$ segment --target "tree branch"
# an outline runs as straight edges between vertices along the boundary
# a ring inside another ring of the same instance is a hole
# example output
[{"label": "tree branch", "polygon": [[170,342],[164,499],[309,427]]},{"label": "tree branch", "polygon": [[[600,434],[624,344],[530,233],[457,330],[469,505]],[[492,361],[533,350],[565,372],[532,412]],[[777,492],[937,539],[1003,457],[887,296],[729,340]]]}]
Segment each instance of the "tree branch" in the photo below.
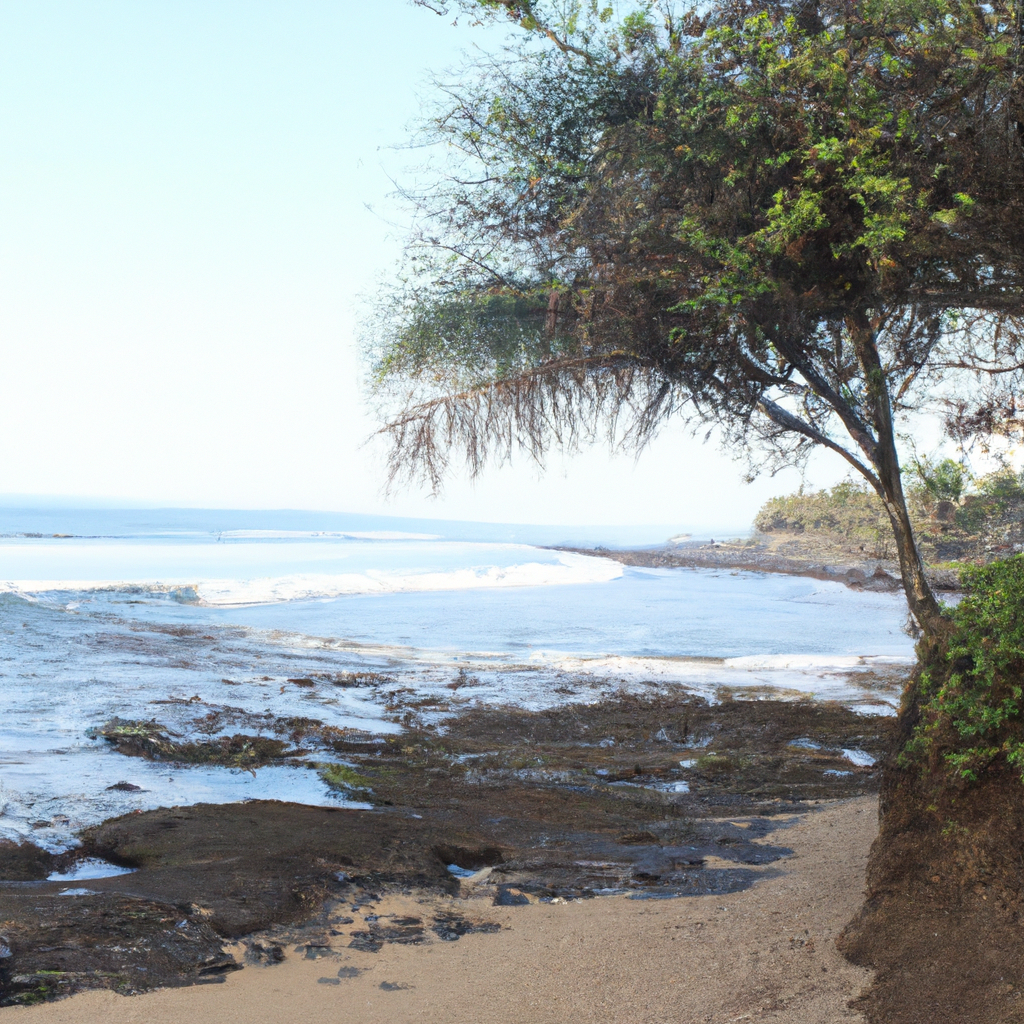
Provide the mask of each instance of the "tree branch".
[{"label": "tree branch", "polygon": [[812,391],[830,406],[840,418],[851,437],[870,460],[874,461],[877,445],[868,425],[858,417],[852,408],[807,359],[803,357],[797,348],[780,339],[772,339],[782,355],[792,363],[808,383]]},{"label": "tree branch", "polygon": [[801,434],[818,444],[835,452],[841,456],[857,470],[871,485],[876,491],[880,491],[881,485],[877,477],[849,451],[823,433],[768,398],[762,396],[758,404],[764,414],[773,422],[784,430]]}]

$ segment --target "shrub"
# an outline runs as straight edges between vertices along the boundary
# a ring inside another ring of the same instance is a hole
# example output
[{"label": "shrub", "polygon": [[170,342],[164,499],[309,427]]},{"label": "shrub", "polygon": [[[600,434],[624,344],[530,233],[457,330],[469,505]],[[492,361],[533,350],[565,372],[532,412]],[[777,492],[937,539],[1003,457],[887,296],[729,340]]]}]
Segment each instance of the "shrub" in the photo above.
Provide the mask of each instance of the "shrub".
[{"label": "shrub", "polygon": [[1024,570],[1024,556],[1017,556],[984,566],[964,568],[961,575],[965,597],[950,613],[953,630],[920,671],[920,719],[901,757],[904,765],[919,758],[954,781],[974,782],[987,770],[1007,763],[1024,775]]},{"label": "shrub", "polygon": [[959,502],[969,481],[969,477],[960,462],[947,458],[934,463],[927,459],[914,459],[910,468],[917,477],[928,496],[936,501],[947,500],[955,503]]},{"label": "shrub", "polygon": [[846,480],[829,489],[808,493],[802,493],[771,499],[761,508],[755,519],[755,528],[764,533],[783,531],[831,536],[844,545],[869,551],[873,557],[886,558],[895,555],[892,531],[884,506],[875,493],[857,483]]},{"label": "shrub", "polygon": [[983,495],[992,499],[999,504],[1001,508],[1013,505],[1024,500],[1024,487],[1021,476],[1008,469],[1004,469],[991,474],[978,481],[978,491]]}]

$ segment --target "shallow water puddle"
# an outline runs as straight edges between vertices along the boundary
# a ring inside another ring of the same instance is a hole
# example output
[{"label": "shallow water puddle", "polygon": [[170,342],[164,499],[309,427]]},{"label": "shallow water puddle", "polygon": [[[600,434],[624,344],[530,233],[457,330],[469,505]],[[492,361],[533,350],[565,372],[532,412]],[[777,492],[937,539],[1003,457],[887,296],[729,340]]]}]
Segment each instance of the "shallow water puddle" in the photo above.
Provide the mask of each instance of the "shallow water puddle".
[{"label": "shallow water puddle", "polygon": [[[86,858],[77,862],[67,870],[51,873],[46,880],[52,882],[61,882],[93,880],[118,876],[134,872],[136,869],[116,865],[98,858]],[[64,894],[71,894],[70,890]]]}]

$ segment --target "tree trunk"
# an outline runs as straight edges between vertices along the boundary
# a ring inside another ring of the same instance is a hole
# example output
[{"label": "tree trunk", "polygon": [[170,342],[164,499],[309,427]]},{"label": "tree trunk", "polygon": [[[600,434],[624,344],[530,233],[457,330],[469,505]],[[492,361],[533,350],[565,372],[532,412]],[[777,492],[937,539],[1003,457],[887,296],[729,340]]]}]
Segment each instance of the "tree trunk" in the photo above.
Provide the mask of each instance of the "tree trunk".
[{"label": "tree trunk", "polygon": [[[926,635],[935,635],[943,630],[947,621],[941,610],[928,582],[912,529],[901,484],[898,463],[888,480],[882,473],[881,467],[877,467],[883,490],[880,494],[887,510],[895,539],[902,580],[910,611]],[[893,460],[895,463],[895,450],[893,446]]]},{"label": "tree trunk", "polygon": [[927,580],[922,561],[913,532],[903,490],[888,386],[877,348],[875,330],[865,311],[849,318],[848,323],[857,357],[863,371],[867,391],[869,410],[876,440],[873,450],[865,451],[877,475],[877,482],[871,481],[884,502],[894,534],[903,585],[911,613],[926,635],[934,635],[943,631],[948,621],[943,614]]}]

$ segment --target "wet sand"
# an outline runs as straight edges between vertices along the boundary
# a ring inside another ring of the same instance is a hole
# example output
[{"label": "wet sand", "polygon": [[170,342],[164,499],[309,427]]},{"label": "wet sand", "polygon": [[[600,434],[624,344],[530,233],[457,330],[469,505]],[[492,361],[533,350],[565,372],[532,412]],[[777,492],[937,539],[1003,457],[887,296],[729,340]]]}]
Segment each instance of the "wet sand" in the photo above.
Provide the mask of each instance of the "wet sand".
[{"label": "wet sand", "polygon": [[[495,906],[484,895],[387,895],[370,909],[377,918],[423,916],[446,909],[467,919],[501,924],[500,931],[463,935],[456,943],[433,938],[421,945],[385,944],[377,953],[348,948],[328,949],[314,959],[289,944],[282,964],[248,967],[209,984],[157,991],[129,998],[106,991],[91,991],[59,1002],[0,1010],[1,1024],[177,1024],[189,1020],[223,1024],[375,1022],[584,1022],[733,1024],[744,1020],[820,1024],[864,1019],[846,1005],[870,983],[870,973],[848,964],[835,948],[835,938],[861,905],[867,854],[877,830],[877,801],[873,796],[821,804],[786,830],[786,843],[794,852],[749,889],[725,895],[637,900],[621,896],[507,907]],[[236,956],[252,948],[239,943]]]}]

